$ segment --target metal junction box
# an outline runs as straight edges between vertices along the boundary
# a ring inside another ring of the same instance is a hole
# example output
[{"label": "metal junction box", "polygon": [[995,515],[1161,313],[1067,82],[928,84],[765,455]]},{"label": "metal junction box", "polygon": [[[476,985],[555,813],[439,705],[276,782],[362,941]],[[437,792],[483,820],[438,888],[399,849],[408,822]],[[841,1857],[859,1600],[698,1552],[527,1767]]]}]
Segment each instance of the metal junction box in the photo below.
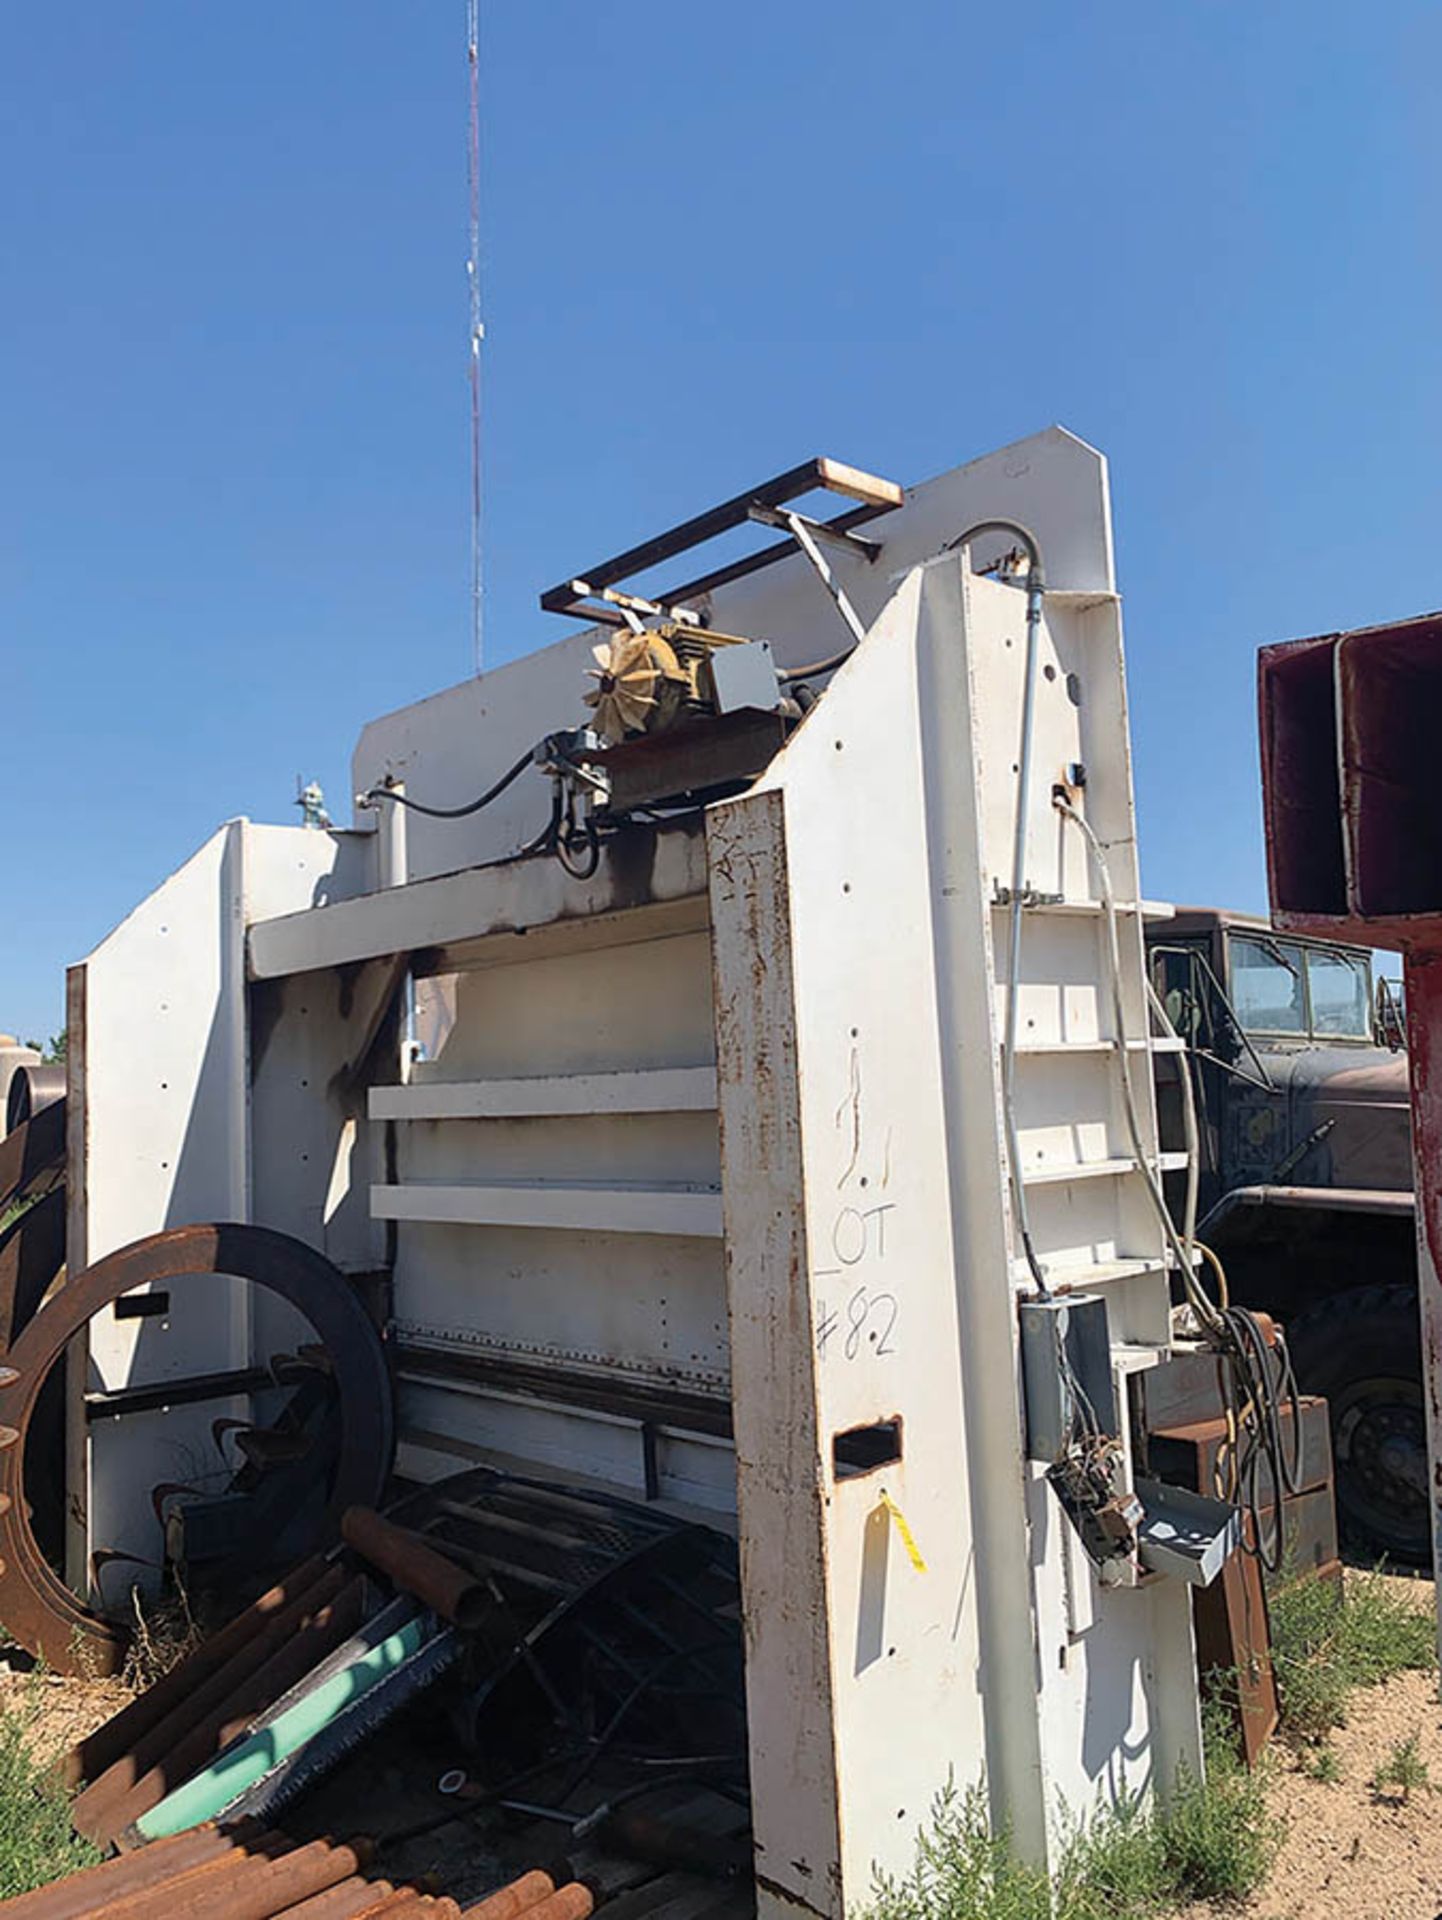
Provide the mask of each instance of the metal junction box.
[{"label": "metal junction box", "polygon": [[1067,1295],[1046,1300],[1022,1301],[1019,1312],[1028,1458],[1050,1464],[1060,1459],[1077,1416],[1077,1400],[1082,1397],[1104,1433],[1119,1434],[1105,1299],[1100,1295]]}]

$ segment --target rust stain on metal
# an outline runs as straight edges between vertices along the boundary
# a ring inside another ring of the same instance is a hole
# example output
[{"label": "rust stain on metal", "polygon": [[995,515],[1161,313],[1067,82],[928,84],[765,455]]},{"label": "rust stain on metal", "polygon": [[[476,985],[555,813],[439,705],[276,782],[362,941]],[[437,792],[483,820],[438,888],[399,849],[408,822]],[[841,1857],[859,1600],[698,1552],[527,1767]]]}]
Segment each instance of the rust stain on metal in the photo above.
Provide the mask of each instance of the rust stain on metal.
[{"label": "rust stain on metal", "polygon": [[633,823],[617,831],[605,844],[614,904],[620,908],[643,906],[654,897],[654,881],[658,847],[658,837],[656,828]]},{"label": "rust stain on metal", "polygon": [[[800,1069],[792,976],[791,911],[783,795],[771,791],[753,794],[708,813],[713,979],[726,1232],[724,1245],[734,1378],[748,1389],[734,1397],[740,1546],[753,1769],[772,1759],[767,1746],[784,1739],[816,1798],[805,1810],[807,1837],[827,1853],[839,1852],[839,1816],[825,1724],[832,1681],[826,1610],[826,1486],[822,1456],[800,1134]],[[773,1724],[773,1692],[780,1687],[808,1702],[784,1732]],[[764,1804],[757,1844],[779,1860],[788,1841],[767,1831]],[[787,1886],[774,1886],[777,1897],[803,1910],[816,1911]]]},{"label": "rust stain on metal", "polygon": [[1442,1565],[1442,1076],[1436,1052],[1442,1045],[1442,860],[1431,824],[1435,781],[1435,716],[1442,693],[1442,614],[1262,649],[1259,659],[1259,693],[1269,885],[1277,925],[1399,950],[1405,955],[1420,1300],[1433,1498],[1434,1557]]},{"label": "rust stain on metal", "polygon": [[558,1890],[551,1875],[541,1870],[532,1870],[464,1910],[468,1920],[517,1920],[517,1916],[535,1907]]},{"label": "rust stain on metal", "polygon": [[[594,1909],[595,1901],[590,1889],[581,1883],[572,1881],[531,1905],[515,1911],[525,1916],[525,1920],[587,1920]],[[481,1906],[465,1910],[467,1915],[473,1916],[484,1911],[485,1902]]]},{"label": "rust stain on metal", "polygon": [[0,1237],[0,1355],[4,1354],[33,1317],[65,1262],[67,1194],[62,1184],[28,1207]]}]

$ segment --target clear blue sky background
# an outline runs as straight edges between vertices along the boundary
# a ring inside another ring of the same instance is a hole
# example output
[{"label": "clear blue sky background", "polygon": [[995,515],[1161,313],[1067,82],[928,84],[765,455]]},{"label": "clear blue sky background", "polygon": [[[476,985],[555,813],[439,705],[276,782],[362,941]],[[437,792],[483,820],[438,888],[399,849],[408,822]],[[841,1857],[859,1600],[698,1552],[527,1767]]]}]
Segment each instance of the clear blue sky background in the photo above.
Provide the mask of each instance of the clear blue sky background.
[{"label": "clear blue sky background", "polygon": [[[815,451],[912,481],[1057,420],[1110,454],[1128,635],[1145,881],[1153,895],[1264,905],[1252,690],[1257,644],[1442,604],[1437,109],[1442,13],[1436,6],[1047,0],[1023,9],[809,0],[738,13],[663,0],[490,2],[484,24],[488,650],[499,661],[559,636],[535,593],[572,567]],[[462,678],[469,671],[464,0],[252,0],[243,8],[153,0],[7,8],[0,119],[5,264],[0,319],[0,613],[5,779],[0,1025],[46,1035],[62,1021],[62,972],[227,815],[292,819],[295,773],[316,774],[344,813],[349,749],[364,719]]]}]

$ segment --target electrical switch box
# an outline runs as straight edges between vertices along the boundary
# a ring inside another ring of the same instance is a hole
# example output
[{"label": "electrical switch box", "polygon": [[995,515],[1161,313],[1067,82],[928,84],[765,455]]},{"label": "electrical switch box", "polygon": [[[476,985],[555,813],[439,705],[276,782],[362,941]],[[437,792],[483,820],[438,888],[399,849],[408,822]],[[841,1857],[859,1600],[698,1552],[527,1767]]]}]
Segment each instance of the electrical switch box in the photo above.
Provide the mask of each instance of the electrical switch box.
[{"label": "electrical switch box", "polygon": [[780,701],[780,686],[771,647],[764,641],[748,641],[716,648],[709,654],[708,663],[716,711],[724,715],[744,709],[773,711]]},{"label": "electrical switch box", "polygon": [[1118,1421],[1111,1367],[1107,1307],[1102,1295],[1077,1294],[1022,1302],[1019,1311],[1028,1458],[1051,1465],[1062,1458],[1081,1418],[1105,1435],[1117,1436]]}]

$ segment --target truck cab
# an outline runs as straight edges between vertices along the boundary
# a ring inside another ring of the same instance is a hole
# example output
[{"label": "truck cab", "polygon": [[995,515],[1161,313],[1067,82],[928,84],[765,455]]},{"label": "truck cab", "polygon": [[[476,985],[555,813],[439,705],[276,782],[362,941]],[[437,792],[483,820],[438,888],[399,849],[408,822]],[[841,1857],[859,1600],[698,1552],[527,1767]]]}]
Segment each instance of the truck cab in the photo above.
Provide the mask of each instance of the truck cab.
[{"label": "truck cab", "polygon": [[1323,1393],[1331,1400],[1339,1517],[1354,1544],[1372,1553],[1419,1561],[1430,1551],[1406,1060],[1394,1004],[1378,998],[1369,949],[1275,932],[1263,918],[1211,908],[1185,908],[1147,929],[1151,978],[1185,1050],[1158,1063],[1159,1106],[1165,1146],[1182,1145],[1180,1071],[1193,1079],[1201,1136],[1199,1237],[1224,1260],[1233,1299],[1284,1321],[1303,1391]]}]

